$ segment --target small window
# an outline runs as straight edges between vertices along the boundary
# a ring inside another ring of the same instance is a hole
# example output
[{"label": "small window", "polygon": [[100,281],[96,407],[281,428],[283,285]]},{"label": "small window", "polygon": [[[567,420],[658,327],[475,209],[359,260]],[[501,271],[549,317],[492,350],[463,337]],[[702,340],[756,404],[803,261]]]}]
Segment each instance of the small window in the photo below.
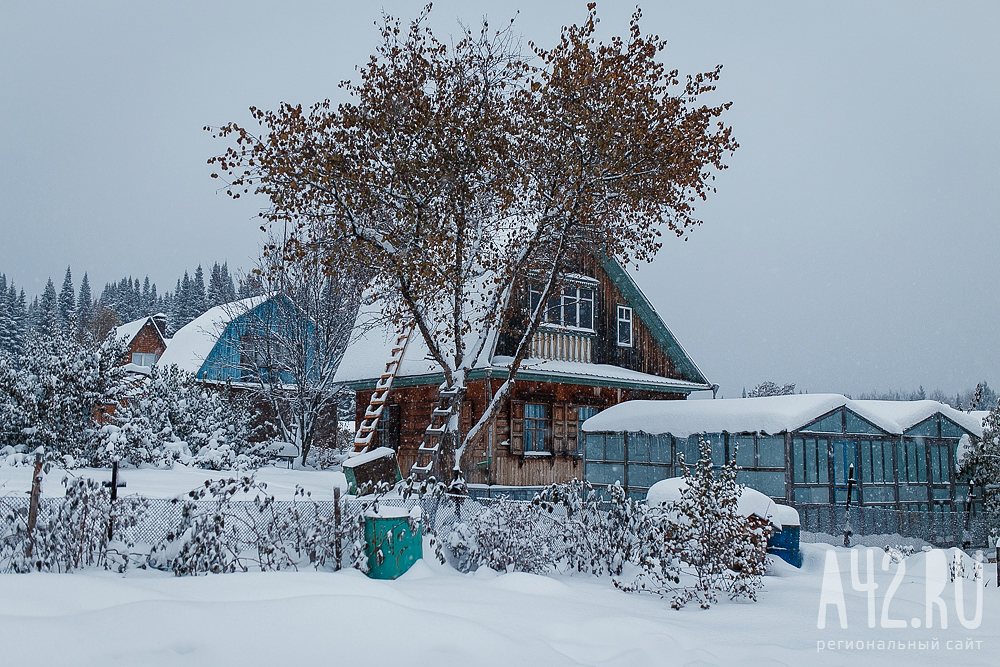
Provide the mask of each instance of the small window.
[{"label": "small window", "polygon": [[548,405],[542,404],[524,404],[524,448],[525,452],[533,451],[538,452],[548,451],[547,442],[548,420]]},{"label": "small window", "polygon": [[[542,321],[547,324],[561,327],[591,331],[595,330],[593,319],[595,294],[593,288],[576,285],[570,285],[561,289],[559,293],[550,297],[545,305],[542,314]],[[542,284],[533,281],[529,286],[529,307],[533,313],[541,298]]]},{"label": "small window", "polygon": [[617,310],[618,332],[618,346],[623,347],[632,347],[633,332],[632,319],[632,307],[618,305]]},{"label": "small window", "polygon": [[155,364],[158,358],[158,355],[154,353],[132,353],[132,364],[145,367],[150,367]]}]

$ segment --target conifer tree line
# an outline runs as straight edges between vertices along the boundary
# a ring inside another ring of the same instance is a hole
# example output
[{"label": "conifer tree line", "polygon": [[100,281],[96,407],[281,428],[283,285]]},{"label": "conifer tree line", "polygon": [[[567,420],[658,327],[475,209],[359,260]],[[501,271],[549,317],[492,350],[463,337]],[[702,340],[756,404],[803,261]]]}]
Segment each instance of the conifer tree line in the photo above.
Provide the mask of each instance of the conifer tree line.
[{"label": "conifer tree line", "polygon": [[130,276],[105,285],[99,296],[95,297],[87,272],[83,276],[76,290],[71,266],[67,268],[61,287],[57,290],[54,281],[49,278],[41,294],[29,300],[23,287],[18,285],[4,273],[0,273],[0,351],[16,354],[22,352],[32,334],[49,337],[70,336],[80,341],[91,340],[100,342],[115,326],[160,312],[167,315],[167,333],[168,337],[210,308],[261,293],[260,281],[252,279],[236,281],[226,262],[214,262],[207,278],[200,264],[192,274],[185,270],[182,278],[178,278],[173,291],[160,292],[147,276],[142,280]]}]

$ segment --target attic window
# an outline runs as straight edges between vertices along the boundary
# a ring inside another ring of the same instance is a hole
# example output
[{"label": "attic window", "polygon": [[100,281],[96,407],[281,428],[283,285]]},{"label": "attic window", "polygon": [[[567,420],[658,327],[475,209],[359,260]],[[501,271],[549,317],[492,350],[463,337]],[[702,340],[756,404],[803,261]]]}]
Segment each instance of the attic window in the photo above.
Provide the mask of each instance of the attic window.
[{"label": "attic window", "polygon": [[617,309],[618,335],[618,346],[623,347],[632,347],[633,343],[633,313],[631,307],[619,305]]},{"label": "attic window", "polygon": [[[559,294],[549,298],[542,314],[542,322],[547,325],[594,332],[595,291],[592,287],[583,285],[567,285],[561,289]],[[530,283],[529,288],[529,307],[532,313],[537,306],[541,297],[542,287],[541,283]]]},{"label": "attic window", "polygon": [[158,355],[154,353],[140,353],[136,352],[132,354],[132,364],[144,367],[151,367],[158,360]]}]

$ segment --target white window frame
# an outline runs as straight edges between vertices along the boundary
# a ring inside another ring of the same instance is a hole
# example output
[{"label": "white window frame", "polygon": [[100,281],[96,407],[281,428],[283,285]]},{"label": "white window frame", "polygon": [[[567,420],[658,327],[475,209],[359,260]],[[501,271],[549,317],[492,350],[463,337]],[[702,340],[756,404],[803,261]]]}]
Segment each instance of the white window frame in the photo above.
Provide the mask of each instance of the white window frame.
[{"label": "white window frame", "polygon": [[[548,329],[557,329],[587,333],[596,333],[595,325],[597,317],[597,290],[595,285],[588,283],[571,283],[562,288],[557,295],[550,297],[550,301],[558,298],[558,306],[552,307],[547,304],[543,305],[541,328]],[[584,302],[590,302],[590,326],[581,326],[579,320],[579,305]],[[530,283],[529,288],[529,309],[540,297],[540,287],[535,283]],[[566,313],[568,309],[573,307],[577,309],[577,325],[566,324],[567,318]],[[580,297],[580,290],[587,290],[591,293],[589,298]],[[573,294],[567,294],[571,289]]]},{"label": "white window frame", "polygon": [[132,364],[143,367],[150,367],[155,364],[158,359],[158,355],[155,353],[148,353],[132,352]]},{"label": "white window frame", "polygon": [[[617,305],[617,343],[619,347],[625,347],[629,348],[633,347],[634,333],[634,324],[633,326],[634,316],[633,310],[630,306]],[[623,341],[623,332],[622,325],[627,323],[628,339]]]}]

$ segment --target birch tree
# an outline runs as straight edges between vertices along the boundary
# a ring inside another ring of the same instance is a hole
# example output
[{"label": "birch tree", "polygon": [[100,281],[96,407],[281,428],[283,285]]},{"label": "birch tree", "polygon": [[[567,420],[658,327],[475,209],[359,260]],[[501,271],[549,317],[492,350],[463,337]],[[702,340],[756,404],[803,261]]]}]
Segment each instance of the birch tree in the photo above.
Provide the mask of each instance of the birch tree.
[{"label": "birch tree", "polygon": [[508,400],[548,297],[556,293],[567,266],[578,253],[599,251],[627,262],[649,261],[655,255],[664,229],[680,237],[697,224],[693,207],[712,190],[713,171],[725,168],[721,158],[737,147],[730,130],[717,120],[729,105],[699,106],[699,98],[713,90],[721,68],[681,80],[658,60],[666,42],[641,33],[637,10],[627,37],[596,41],[597,11],[590,4],[586,22],[563,29],[556,46],[549,50],[531,44],[525,55],[511,23],[495,31],[486,22],[449,45],[437,40],[427,25],[428,8],[407,26],[388,16],[381,25],[382,46],[358,72],[359,82],[342,84],[353,101],[335,106],[327,100],[308,108],[284,103],[275,112],[251,108],[257,131],[232,122],[213,132],[232,142],[226,152],[210,160],[232,198],[254,193],[270,198],[263,225],[290,224],[294,230],[284,247],[289,257],[319,255],[327,268],[362,258],[376,271],[371,291],[380,299],[385,317],[401,328],[412,321],[451,388],[460,388],[512,308],[517,284],[529,275],[542,287],[537,305],[516,326],[517,347],[507,379],[482,416],[455,448],[454,469],[460,471],[463,453]]}]

